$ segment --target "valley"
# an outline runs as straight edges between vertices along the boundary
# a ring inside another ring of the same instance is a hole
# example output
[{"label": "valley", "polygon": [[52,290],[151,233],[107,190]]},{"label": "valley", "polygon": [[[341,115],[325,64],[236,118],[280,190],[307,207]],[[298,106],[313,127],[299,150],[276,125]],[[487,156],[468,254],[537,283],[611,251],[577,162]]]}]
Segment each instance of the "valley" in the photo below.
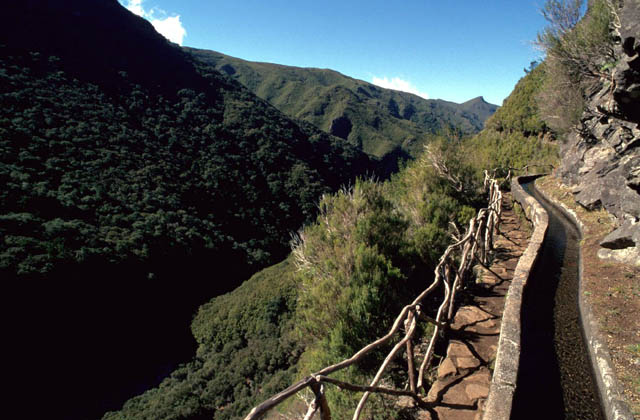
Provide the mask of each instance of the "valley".
[{"label": "valley", "polygon": [[[27,393],[32,405],[10,402],[22,416],[68,419],[243,419],[254,406],[311,373],[347,357],[388,331],[395,315],[431,280],[441,255],[488,201],[482,184],[486,169],[506,188],[512,176],[547,168],[573,188],[562,195],[610,221],[605,257],[627,256],[620,264],[633,292],[636,270],[630,268],[637,251],[638,183],[638,117],[636,113],[639,47],[634,42],[634,4],[611,10],[606,0],[597,0],[569,33],[594,41],[581,59],[599,71],[568,83],[574,88],[558,91],[556,81],[576,77],[550,46],[547,59],[530,65],[499,108],[479,96],[461,103],[423,97],[353,78],[333,70],[244,60],[211,50],[177,45],[158,32],[158,15],[137,16],[116,0],[27,1],[4,4],[0,42],[0,278],[14,290],[6,296],[9,325],[9,378],[16,393]],[[335,376],[335,380],[367,382],[384,357],[382,349]],[[349,418],[359,397],[330,388],[326,395],[335,418]],[[395,400],[375,396],[364,411],[367,418],[396,418]],[[401,390],[406,364],[395,362],[383,382]],[[632,351],[636,338],[611,330],[617,354]],[[420,309],[427,318],[435,319],[444,290],[438,290]],[[299,416],[302,403],[282,406],[280,415]],[[624,307],[632,319],[638,296],[631,291]],[[637,402],[637,383],[626,377],[624,390]],[[429,367],[423,395],[437,375],[437,364]],[[610,30],[622,15],[620,43]],[[638,356],[619,357],[631,371]],[[598,195],[596,186],[601,182],[613,193]],[[467,287],[461,289],[461,302],[473,299]],[[430,325],[418,326],[418,336],[428,336]],[[445,356],[444,348],[436,348],[436,360]]]}]

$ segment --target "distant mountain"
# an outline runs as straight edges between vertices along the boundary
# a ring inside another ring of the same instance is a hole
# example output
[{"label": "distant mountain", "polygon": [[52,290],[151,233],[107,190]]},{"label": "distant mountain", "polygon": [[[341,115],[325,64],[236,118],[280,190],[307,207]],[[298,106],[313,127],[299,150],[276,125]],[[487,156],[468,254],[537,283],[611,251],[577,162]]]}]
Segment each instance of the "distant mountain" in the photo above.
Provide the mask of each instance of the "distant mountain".
[{"label": "distant mountain", "polygon": [[233,288],[257,270],[283,259],[289,251],[290,233],[314,217],[319,196],[374,170],[374,163],[352,143],[327,134],[307,123],[295,122],[226,75],[192,61],[188,54],[156,33],[150,23],[124,9],[116,0],[28,0],[3,4],[4,25],[0,25],[0,263],[0,279],[14,287],[10,307],[18,337],[7,338],[12,356],[29,362],[11,364],[19,370],[15,388],[37,392],[38,407],[28,407],[30,417],[39,406],[52,418],[94,418],[159,381],[176,363],[191,356],[194,348],[187,326],[198,304]]},{"label": "distant mountain", "polygon": [[239,81],[261,98],[268,101],[289,116],[308,121],[320,129],[358,144],[367,153],[382,158],[390,154],[416,156],[433,134],[450,129],[456,129],[465,134],[473,134],[482,129],[484,122],[499,107],[486,103],[482,97],[460,104],[439,100],[427,100],[413,94],[382,88],[366,82],[348,77],[332,70],[294,67],[275,64],[246,61],[213,51],[185,48],[196,60],[209,65]]},{"label": "distant mountain", "polygon": [[498,108],[498,106],[486,102],[482,96],[480,96],[459,105],[459,108],[465,113],[464,115],[471,120],[474,126],[483,128],[486,120],[495,113]]}]

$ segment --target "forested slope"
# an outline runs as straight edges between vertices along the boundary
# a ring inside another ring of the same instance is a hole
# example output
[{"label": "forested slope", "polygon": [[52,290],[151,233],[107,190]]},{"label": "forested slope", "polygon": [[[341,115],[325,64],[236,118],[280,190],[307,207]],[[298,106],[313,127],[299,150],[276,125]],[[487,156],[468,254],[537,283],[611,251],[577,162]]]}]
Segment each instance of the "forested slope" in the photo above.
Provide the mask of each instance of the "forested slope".
[{"label": "forested slope", "polygon": [[[197,304],[234,287],[255,271],[286,257],[290,233],[315,216],[318,197],[374,169],[374,163],[354,145],[305,124],[296,123],[234,81],[212,69],[196,65],[183,51],[156,33],[148,22],[129,13],[114,0],[52,2],[36,0],[3,5],[4,23],[0,32],[0,278],[17,288],[9,306],[17,316],[11,354],[30,361],[18,376],[24,385],[36,382],[44,389],[41,406],[61,417],[93,417],[152,385],[180,359],[186,360],[194,348],[186,328]],[[64,376],[66,387],[55,385]]]},{"label": "forested slope", "polygon": [[[462,191],[438,175],[424,154],[385,184],[361,180],[353,188],[323,197],[320,203],[321,213],[315,223],[306,226],[294,246],[294,254],[281,264],[261,271],[237,289],[202,306],[192,323],[192,331],[199,345],[194,360],[175,371],[159,387],[130,400],[121,411],[107,414],[104,419],[152,418],[169,419],[195,419],[199,418],[234,419],[243,418],[251,408],[306,374],[349,356],[363,345],[382,335],[398,309],[429,281],[435,262],[450,240],[451,222],[462,227],[475,210],[483,204],[480,184],[481,172],[486,168],[556,162],[555,144],[543,139],[547,129],[537,116],[535,97],[542,75],[542,68],[522,78],[502,108],[488,121],[491,126],[472,139],[439,138],[432,143],[432,150],[462,183]],[[357,403],[355,394],[329,389],[332,412],[339,418],[347,418]],[[393,401],[377,398],[370,407],[380,418],[394,418]],[[373,376],[374,359],[344,374],[341,379],[350,380]],[[304,270],[299,257],[306,258],[309,263]],[[430,314],[436,307],[426,307],[425,311]],[[300,409],[294,404],[284,410]]]},{"label": "forested slope", "polygon": [[[309,372],[349,356],[363,345],[383,334],[396,311],[413,298],[430,277],[437,259],[449,240],[450,221],[463,226],[473,214],[473,207],[482,204],[475,193],[479,191],[476,183],[469,183],[465,194],[457,193],[447,181],[438,177],[426,160],[419,160],[410,164],[402,173],[385,183],[359,181],[351,188],[323,197],[319,205],[321,211],[316,221],[303,229],[294,244],[294,253],[283,263],[261,271],[231,293],[216,298],[201,307],[192,323],[192,331],[198,343],[198,349],[193,360],[172,373],[161,385],[127,402],[121,411],[106,414],[105,419],[151,418],[158,419],[242,419],[252,407]],[[335,418],[346,418],[354,403],[355,395],[329,390]],[[382,355],[382,350],[358,368],[349,369],[341,379],[367,378]],[[372,406],[376,413],[388,417],[393,411],[386,401],[376,400]],[[304,270],[300,258],[307,258],[312,263]],[[444,144],[444,153],[451,157],[455,153]],[[424,312],[433,315],[436,308],[427,307]],[[286,408],[296,412],[295,404]]]},{"label": "forested slope", "polygon": [[191,253],[233,250],[228,257],[242,264],[259,266],[281,257],[290,232],[313,214],[316,199],[322,194],[370,168],[368,158],[340,139],[292,123],[272,108],[218,75],[210,73],[204,90],[180,89],[166,97],[121,76],[117,94],[106,92],[100,85],[82,81],[65,72],[58,57],[36,52],[21,52],[2,46],[3,87],[2,106],[3,152],[3,179],[2,206],[7,233],[27,233],[34,241],[13,242],[8,253],[2,255],[3,269],[21,275],[44,275],[64,263],[80,263],[93,257],[109,262],[162,257],[181,252]]},{"label": "forested slope", "polygon": [[557,147],[553,133],[541,117],[538,105],[537,98],[540,94],[546,75],[546,65],[542,63],[530,71],[518,81],[511,94],[506,98],[502,107],[493,115],[487,119],[485,129],[466,142],[465,146],[469,153],[473,154],[477,165],[486,169],[499,168],[505,170],[512,169],[514,173],[520,173],[519,169],[529,166],[532,173],[550,171],[552,165],[557,165]]},{"label": "forested slope", "polygon": [[187,48],[188,52],[202,63],[206,63],[238,80],[260,97],[268,101],[290,116],[307,121],[327,132],[352,141],[361,146],[364,151],[380,158],[386,157],[391,160],[408,156],[417,157],[422,151],[423,146],[438,133],[450,130],[458,131],[464,134],[473,134],[482,129],[484,121],[498,108],[479,98],[460,104],[439,100],[425,99],[412,94],[382,88],[366,82],[348,77],[332,70],[294,67],[275,64],[251,62],[228,56],[217,52]]},{"label": "forested slope", "polygon": [[[321,203],[322,212],[316,223],[306,227],[293,250],[307,257],[311,263],[295,275],[291,260],[277,270],[265,272],[246,283],[247,289],[238,291],[216,300],[202,307],[192,326],[200,345],[195,363],[177,373],[161,387],[128,403],[123,411],[108,417],[123,418],[147,415],[160,407],[166,407],[161,418],[195,418],[190,413],[171,411],[170,407],[190,406],[203,408],[205,413],[216,418],[241,418],[253,404],[269,397],[277,381],[286,387],[288,377],[298,377],[343,357],[380,334],[389,313],[410,293],[415,280],[426,272],[433,257],[449,239],[448,222],[463,222],[470,207],[475,207],[473,181],[481,170],[496,168],[498,175],[505,175],[509,169],[518,175],[528,166],[531,172],[545,172],[558,165],[557,143],[568,132],[573,132],[563,147],[581,150],[600,147],[613,154],[610,140],[614,138],[617,156],[631,156],[635,137],[623,135],[627,130],[604,129],[606,124],[612,127],[629,127],[635,115],[630,105],[635,86],[621,83],[613,88],[611,80],[637,81],[638,46],[626,37],[627,58],[613,63],[594,53],[590,64],[598,72],[579,78],[570,66],[552,61],[567,58],[556,51],[557,56],[529,69],[499,110],[487,121],[485,130],[470,139],[443,142],[433,153],[441,157],[454,176],[467,181],[461,184],[469,186],[462,195],[441,179],[425,161],[415,162],[383,186],[361,182],[352,190],[325,197]],[[572,65],[578,65],[592,52],[584,45],[601,48],[596,38],[604,38],[606,47],[613,42],[610,4],[594,0],[587,16],[569,36],[580,35]],[[272,342],[264,353],[253,352],[263,340],[255,326],[265,319],[258,314],[268,314],[267,320],[284,320],[285,328],[274,332],[279,338],[277,348]],[[283,278],[293,282],[291,288],[265,293],[261,309],[241,307],[251,285],[257,292]],[[329,389],[329,399],[338,418],[345,418],[355,403],[348,394]],[[237,364],[245,368],[231,392],[229,382],[231,370],[221,369],[227,353],[238,355]],[[397,418],[393,405],[377,400],[366,415],[378,418]],[[564,154],[565,166],[591,162],[592,157]],[[628,172],[626,182],[618,182],[617,188],[638,188],[633,172]],[[352,370],[348,375],[372,378],[372,372],[365,367]],[[573,177],[585,173],[572,167],[564,168]],[[612,99],[621,98],[620,107],[611,107]],[[264,371],[276,373],[269,377],[261,376]],[[561,91],[557,84],[573,87]],[[598,153],[598,158],[607,158],[608,154]],[[562,42],[552,44],[557,48],[563,47]],[[234,342],[226,350],[223,343]],[[599,132],[586,130],[595,126]],[[227,384],[223,391],[219,387],[221,383]]]},{"label": "forested slope", "polygon": [[[147,22],[127,12],[114,0],[52,2],[33,0],[4,6],[6,21],[0,31],[0,276],[16,288],[9,307],[15,318],[9,350],[16,360],[17,389],[39,389],[37,410],[57,417],[94,417],[119,406],[124,399],[155,386],[181,360],[196,356],[159,385],[126,404],[122,411],[106,415],[110,418],[238,418],[251,406],[315,366],[344,356],[385,328],[385,314],[413,296],[449,239],[450,221],[462,225],[480,203],[473,175],[488,165],[518,162],[547,149],[537,135],[512,138],[496,127],[481,143],[483,153],[468,153],[464,143],[454,139],[435,139],[440,154],[467,186],[458,192],[421,159],[387,184],[359,180],[354,188],[320,198],[377,167],[349,134],[340,138],[320,131],[310,123],[295,122],[232,79],[161,38]],[[240,288],[201,307],[191,325],[196,344],[185,329],[196,305],[232,288],[260,268],[286,258],[291,233],[307,222],[306,237],[333,275],[328,282],[316,284],[310,273],[297,273],[291,259],[259,273]],[[422,114],[412,95],[388,96],[369,84],[366,93],[408,123],[417,119],[439,121],[437,128],[450,128],[449,112]],[[418,153],[423,145],[401,130],[402,142],[372,147],[377,155]],[[332,334],[308,321],[327,303],[335,307],[325,320]],[[354,313],[378,326],[361,323],[351,329]],[[340,413],[350,402],[333,395]],[[467,105],[476,112],[485,106],[477,100]],[[344,135],[339,114],[333,132]],[[513,146],[495,148],[505,137]],[[342,268],[331,263],[348,255]],[[366,366],[351,375],[369,375]],[[313,291],[301,299],[304,284]],[[318,201],[321,205],[321,218],[316,219]]]}]

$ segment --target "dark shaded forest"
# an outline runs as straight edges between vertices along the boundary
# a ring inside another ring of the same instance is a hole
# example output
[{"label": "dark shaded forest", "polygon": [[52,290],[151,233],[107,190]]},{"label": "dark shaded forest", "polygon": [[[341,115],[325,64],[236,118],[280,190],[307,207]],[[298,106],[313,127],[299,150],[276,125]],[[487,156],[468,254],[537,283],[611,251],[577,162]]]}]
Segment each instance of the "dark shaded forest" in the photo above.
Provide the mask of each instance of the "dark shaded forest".
[{"label": "dark shaded forest", "polygon": [[227,77],[212,69],[195,66],[186,54],[156,33],[148,22],[127,12],[116,1],[98,0],[90,2],[72,1],[54,5],[42,0],[6,5],[7,24],[0,29],[0,213],[0,278],[17,287],[10,306],[16,317],[16,338],[9,352],[17,358],[31,360],[19,374],[21,384],[39,383],[46,391],[42,396],[48,411],[66,417],[95,417],[161,380],[180,361],[193,354],[194,344],[187,327],[196,307],[211,297],[233,289],[256,270],[284,259],[289,250],[290,233],[314,217],[319,196],[374,170],[376,164],[350,143],[324,133],[307,124],[295,123]]}]

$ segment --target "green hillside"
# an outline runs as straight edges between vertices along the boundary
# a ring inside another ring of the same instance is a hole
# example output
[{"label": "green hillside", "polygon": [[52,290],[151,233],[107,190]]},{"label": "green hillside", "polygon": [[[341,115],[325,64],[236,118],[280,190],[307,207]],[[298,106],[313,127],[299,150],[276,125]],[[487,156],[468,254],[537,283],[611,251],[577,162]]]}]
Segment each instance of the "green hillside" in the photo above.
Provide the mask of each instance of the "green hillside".
[{"label": "green hillside", "polygon": [[[434,263],[450,240],[450,221],[461,226],[482,202],[480,183],[482,170],[503,165],[555,162],[555,146],[543,138],[547,130],[539,118],[535,98],[544,75],[544,66],[521,79],[503,106],[488,122],[488,127],[474,137],[455,141],[445,138],[437,138],[433,144],[456,176],[467,180],[464,192],[456,192],[449,183],[438,176],[423,155],[385,183],[358,182],[354,188],[323,197],[320,203],[322,211],[316,222],[304,227],[303,242],[294,242],[295,252],[285,262],[259,272],[237,289],[200,307],[192,323],[192,333],[199,344],[194,359],[174,372],[158,387],[128,401],[121,411],[107,413],[105,420],[138,418],[179,419],[241,419],[253,407],[309,372],[348,357],[360,347],[383,334],[393,313],[415,294],[431,275]],[[332,412],[338,418],[348,418],[357,403],[353,394],[328,389]],[[344,381],[372,377],[371,366],[378,366],[371,362],[347,372]],[[394,418],[393,408],[375,399],[370,407],[381,418]],[[306,271],[296,260],[301,253],[312,263]],[[295,404],[283,410],[295,410]]]},{"label": "green hillside", "polygon": [[[20,376],[21,384],[38,383],[43,390],[43,406],[55,418],[94,418],[155,383],[179,360],[190,358],[194,345],[187,328],[196,307],[211,297],[232,289],[259,269],[286,258],[291,233],[315,217],[319,197],[375,169],[371,160],[353,145],[305,123],[298,124],[230,78],[209,67],[198,66],[183,51],[160,36],[149,23],[125,10],[116,0],[70,1],[59,4],[41,0],[3,5],[6,21],[0,31],[0,278],[17,289],[10,306],[16,315],[15,357],[29,360]],[[63,376],[67,387],[56,385]]]},{"label": "green hillside", "polygon": [[[158,387],[128,401],[121,411],[108,413],[104,420],[139,418],[178,419],[241,419],[253,407],[309,372],[343,359],[384,332],[393,313],[414,296],[432,274],[434,264],[450,240],[450,221],[461,227],[483,202],[480,184],[482,170],[502,165],[555,162],[555,146],[542,139],[546,129],[536,115],[535,96],[540,84],[542,68],[522,78],[502,108],[490,120],[492,126],[473,138],[455,141],[440,137],[433,144],[456,176],[468,180],[462,194],[437,175],[423,155],[385,183],[358,182],[354,188],[323,197],[320,203],[321,213],[316,222],[303,228],[303,242],[294,242],[295,253],[283,263],[261,271],[231,293],[214,299],[200,308],[192,323],[192,332],[198,343],[196,358],[176,371]],[[339,418],[348,418],[355,405],[354,395],[329,389],[332,413]],[[342,380],[352,380],[372,376],[371,366],[378,366],[371,361],[362,367],[350,370]],[[380,400],[370,406],[382,418],[393,418],[393,409]],[[295,264],[300,252],[312,263],[306,271]],[[519,130],[528,124],[531,117],[537,128],[526,134]],[[534,116],[523,113],[527,107],[534,107]],[[427,312],[438,309],[426,307]]]},{"label": "green hillside", "polygon": [[381,88],[366,82],[348,77],[332,70],[294,67],[275,64],[250,62],[212,51],[185,48],[198,61],[212,66],[239,81],[260,97],[270,102],[287,115],[310,122],[318,128],[359,145],[365,152],[381,158],[393,153],[398,156],[407,155],[414,157],[420,154],[424,145],[437,133],[454,129],[466,134],[473,134],[482,129],[484,121],[498,108],[479,98],[460,104],[439,100],[427,100],[412,94]]},{"label": "green hillside", "polygon": [[[432,274],[433,266],[450,239],[450,221],[460,226],[483,204],[480,183],[482,171],[486,168],[534,163],[552,163],[557,159],[555,144],[543,139],[547,129],[540,119],[535,102],[544,75],[542,66],[520,80],[502,108],[489,120],[487,128],[472,138],[455,141],[439,137],[433,144],[456,176],[467,180],[464,192],[456,192],[449,183],[438,176],[423,155],[385,183],[358,182],[354,188],[323,197],[320,203],[322,211],[316,222],[304,227],[304,240],[293,243],[296,250],[285,262],[259,272],[237,289],[200,307],[192,323],[192,332],[198,343],[198,349],[193,360],[171,374],[161,385],[127,402],[121,411],[106,414],[105,420],[140,418],[168,419],[241,419],[254,406],[281,390],[306,373],[348,357],[361,346],[382,335],[393,313],[416,293]],[[338,418],[348,418],[356,403],[352,394],[329,389],[332,412]],[[344,379],[371,377],[374,373],[365,366],[349,371]],[[371,406],[381,418],[395,418],[378,400]],[[313,263],[307,270],[300,270],[295,258],[301,253]]]},{"label": "green hillside", "polygon": [[[547,61],[536,67],[532,66],[519,81],[500,109],[487,120],[485,130],[470,138],[437,138],[432,144],[434,155],[440,156],[453,177],[464,180],[462,193],[437,174],[428,158],[422,155],[385,183],[360,180],[351,188],[323,196],[319,203],[320,213],[314,222],[306,225],[292,244],[293,254],[284,262],[261,271],[231,293],[215,298],[200,308],[191,325],[199,347],[193,360],[176,370],[159,386],[127,402],[121,411],[106,414],[105,419],[236,419],[243,418],[254,405],[268,398],[305,374],[349,356],[361,346],[380,336],[396,312],[428,279],[435,261],[451,238],[451,223],[461,227],[483,202],[479,186],[481,171],[495,168],[498,176],[505,176],[508,170],[520,175],[528,165],[532,172],[544,172],[558,163],[557,132],[543,116],[544,99],[559,92],[548,88],[557,76]],[[264,98],[284,107],[295,104],[301,94],[311,103],[315,98],[302,87],[303,80],[315,78],[315,95],[322,97],[326,89],[341,93],[347,98],[373,91],[353,79],[350,87],[338,86],[342,77],[336,72],[243,62],[216,53],[192,51],[230,75],[237,77]],[[328,386],[327,393],[334,418],[349,418],[355,406],[354,395]],[[363,417],[382,419],[399,418],[393,399],[380,398],[370,402]],[[350,369],[338,379],[349,380],[373,377],[374,360],[367,360],[361,365]],[[487,115],[481,100],[476,99],[462,105],[470,112]],[[331,115],[337,130],[349,126],[342,117],[349,106]],[[393,374],[406,368],[403,360],[391,365],[385,381],[394,382]],[[426,304],[420,309],[429,315],[435,308]],[[297,418],[298,413],[285,413],[285,418]],[[339,102],[327,101],[327,109]],[[399,381],[393,384],[400,389],[405,384]],[[347,138],[356,130],[353,124]],[[282,410],[296,409],[285,405]]]},{"label": "green hillside", "polygon": [[[114,0],[72,0],[59,4],[43,0],[6,4],[6,22],[0,29],[0,240],[0,277],[15,288],[8,308],[14,316],[10,349],[17,371],[15,389],[38,389],[38,407],[20,409],[34,416],[90,418],[118,408],[133,395],[122,410],[105,414],[106,418],[200,419],[241,417],[253,405],[313,367],[342,357],[386,328],[387,316],[423,285],[450,236],[450,221],[462,226],[481,203],[473,176],[485,167],[552,155],[538,131],[506,138],[510,104],[492,118],[496,125],[471,141],[438,138],[435,132],[475,132],[493,108],[480,98],[458,105],[383,89],[325,70],[298,69],[266,64],[254,88],[281,111],[238,83],[240,62],[214,64],[215,53],[180,49],[156,33],[148,22],[129,13]],[[361,150],[387,159],[418,155],[426,141],[433,141],[468,188],[460,193],[441,179],[423,158],[412,163],[386,183],[356,180],[381,168]],[[283,262],[290,250],[290,234],[303,227],[313,258],[333,274],[321,281],[296,267],[291,257]],[[334,393],[338,414],[349,401]],[[333,309],[319,321],[312,318],[328,305]],[[369,376],[366,366],[348,374]],[[288,103],[301,111],[286,117]],[[467,151],[475,140],[478,153]]]},{"label": "green hillside", "polygon": [[[194,359],[176,370],[157,387],[127,402],[122,410],[105,414],[104,420],[148,419],[242,419],[253,406],[284,388],[304,374],[349,356],[366,343],[381,336],[389,327],[393,314],[414,297],[432,275],[435,264],[450,239],[450,221],[462,227],[474,213],[474,207],[480,205],[478,181],[464,194],[457,193],[446,181],[438,177],[428,162],[422,159],[411,163],[397,176],[388,182],[358,181],[354,187],[323,197],[319,205],[321,212],[316,221],[304,227],[299,240],[294,241],[294,253],[284,262],[261,271],[231,293],[215,298],[200,308],[192,323],[192,332],[199,345]],[[331,389],[330,396],[334,418],[348,418],[348,411],[353,409],[354,395]],[[377,360],[387,354],[381,352],[361,367],[347,370],[345,380],[370,376]],[[444,152],[453,159],[457,152],[443,141]],[[299,264],[302,255],[313,264],[305,269]],[[423,308],[425,312],[434,317],[435,306]],[[460,167],[463,172],[471,169],[464,162]],[[381,404],[375,403],[371,406],[379,410]]]},{"label": "green hillside", "polygon": [[[542,63],[519,80],[511,94],[506,98],[502,107],[486,121],[486,128],[478,134],[466,142],[465,146],[475,157],[476,164],[481,168],[508,168],[519,169],[528,165],[532,172],[542,172],[550,170],[550,165],[556,165],[558,161],[557,150],[557,145],[554,140],[554,135],[540,115],[537,98],[541,93],[546,76],[546,64]],[[522,171],[512,171],[518,174]]]}]

